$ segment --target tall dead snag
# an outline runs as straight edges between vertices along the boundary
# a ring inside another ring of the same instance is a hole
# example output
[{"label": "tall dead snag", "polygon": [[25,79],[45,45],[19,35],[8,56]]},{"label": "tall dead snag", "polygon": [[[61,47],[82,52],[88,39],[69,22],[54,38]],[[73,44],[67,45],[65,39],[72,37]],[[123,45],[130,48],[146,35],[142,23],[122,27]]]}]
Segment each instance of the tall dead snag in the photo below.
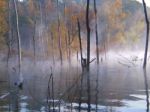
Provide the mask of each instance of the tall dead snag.
[{"label": "tall dead snag", "polygon": [[19,80],[20,78],[18,85],[21,89],[22,87],[23,82],[22,69],[22,60],[21,47],[21,39],[20,34],[19,23],[18,10],[16,0],[14,0],[14,4],[15,10],[16,20],[17,32],[17,36],[18,50],[18,55],[19,69]]},{"label": "tall dead snag", "polygon": [[90,61],[90,32],[89,19],[89,6],[90,0],[87,0],[86,13],[86,21],[87,35],[87,71],[89,71]]},{"label": "tall dead snag", "polygon": [[87,72],[87,86],[88,100],[88,112],[92,111],[91,110],[91,103],[90,88],[90,33],[89,18],[89,8],[90,0],[87,0],[86,13],[86,21],[87,35],[87,62],[86,66]]},{"label": "tall dead snag", "polygon": [[98,43],[99,45],[98,38],[98,31],[97,18],[97,11],[96,4],[96,0],[94,0],[94,5],[95,19],[95,28],[96,42],[96,52],[97,60],[97,64],[99,64],[99,48]]},{"label": "tall dead snag", "polygon": [[36,41],[35,37],[36,31],[36,16],[34,19],[34,30],[32,40],[33,38],[33,45],[34,57],[34,64],[36,64]]},{"label": "tall dead snag", "polygon": [[143,1],[144,12],[145,16],[146,27],[147,26],[146,39],[145,50],[144,59],[143,68],[146,68],[147,60],[148,44],[149,44],[148,40],[149,42],[149,22],[148,18],[146,5],[145,0],[141,0]]},{"label": "tall dead snag", "polygon": [[[43,34],[44,36],[44,29],[42,28],[39,32],[40,43],[41,45],[41,50],[43,54],[44,59],[46,57],[45,52],[44,41],[43,36],[44,38]],[[40,19],[40,23],[42,27],[43,25],[43,14],[44,16],[43,11],[42,3],[43,2],[39,1],[39,5]]]},{"label": "tall dead snag", "polygon": [[7,68],[8,66],[10,55],[12,42],[12,27],[11,14],[11,0],[9,0],[8,5],[9,9],[8,13],[9,19],[9,35],[6,39],[6,43],[8,48],[7,57]]},{"label": "tall dead snag", "polygon": [[55,61],[54,52],[54,39],[52,31],[51,34],[51,43],[52,55],[53,65],[55,65]]},{"label": "tall dead snag", "polygon": [[59,3],[58,2],[60,1],[57,0],[57,11],[58,25],[58,44],[60,57],[61,64],[62,66],[63,62],[62,59],[63,61],[62,54],[61,42],[60,31],[60,23],[59,10]]},{"label": "tall dead snag", "polygon": [[70,65],[71,61],[71,47],[70,42],[71,44],[71,38],[70,40],[71,36],[70,38],[70,32],[68,28],[68,60]]},{"label": "tall dead snag", "polygon": [[81,37],[80,28],[80,24],[79,19],[77,19],[78,27],[78,35],[80,48],[80,54],[81,58],[80,56],[81,60],[81,64],[83,70],[84,65],[82,60],[83,60],[82,47]]},{"label": "tall dead snag", "polygon": [[[82,71],[81,78],[81,82],[80,91],[79,104],[79,112],[81,111],[82,95],[83,83],[83,78],[84,68],[86,65],[85,66],[86,62],[85,64],[83,60],[85,59],[83,59],[82,48],[81,34],[80,31],[80,24],[79,19],[77,19],[78,31],[78,35],[80,48],[80,54],[81,58],[80,56],[81,60]],[[77,60],[78,62],[78,57]],[[78,56],[78,55],[77,54],[77,56]]]}]

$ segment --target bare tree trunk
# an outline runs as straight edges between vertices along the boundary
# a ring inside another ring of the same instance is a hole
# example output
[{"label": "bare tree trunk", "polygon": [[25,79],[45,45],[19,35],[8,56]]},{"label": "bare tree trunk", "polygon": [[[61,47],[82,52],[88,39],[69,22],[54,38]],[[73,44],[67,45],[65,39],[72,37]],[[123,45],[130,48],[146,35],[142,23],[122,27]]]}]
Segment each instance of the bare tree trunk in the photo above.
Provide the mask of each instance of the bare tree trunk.
[{"label": "bare tree trunk", "polygon": [[54,51],[54,42],[53,33],[51,31],[51,41],[52,53],[52,57],[53,63],[55,66],[55,64]]},{"label": "bare tree trunk", "polygon": [[89,8],[90,0],[87,0],[86,13],[86,21],[87,35],[87,62],[86,66],[87,72],[86,70],[87,74],[86,72],[87,76],[87,86],[88,100],[88,112],[92,111],[91,110],[91,103],[90,88],[90,33],[89,18]]},{"label": "bare tree trunk", "polygon": [[58,44],[60,56],[61,66],[63,63],[62,59],[63,61],[62,56],[62,49],[61,46],[62,48],[61,43],[60,30],[60,22],[59,11],[58,7],[59,9],[59,5],[58,0],[57,1],[57,10],[58,24]]},{"label": "bare tree trunk", "polygon": [[66,56],[69,60],[68,51],[68,41],[67,34],[65,34],[65,38],[66,50]]},{"label": "bare tree trunk", "polygon": [[143,68],[146,68],[147,60],[147,56],[148,52],[147,54],[148,50],[149,41],[148,43],[149,39],[149,19],[148,18],[146,5],[145,0],[141,0],[143,1],[143,5],[144,9],[145,19],[147,27],[146,39],[145,50],[144,59]]},{"label": "bare tree trunk", "polygon": [[[67,53],[68,63],[71,64],[70,53],[70,43],[69,45],[70,41],[70,33],[68,28],[66,35],[65,33],[65,35],[66,49],[66,53],[67,51],[66,55]],[[67,26],[66,17],[66,11],[65,13],[66,5],[66,0],[64,0],[64,20],[65,26]]]},{"label": "bare tree trunk", "polygon": [[16,20],[17,32],[17,36],[18,50],[18,57],[19,61],[18,59],[19,63],[19,77],[20,81],[18,85],[21,89],[22,87],[23,82],[22,69],[22,56],[21,49],[22,51],[21,46],[21,42],[20,31],[19,26],[19,22],[18,18],[19,20],[18,14],[18,10],[16,0],[14,0],[15,12],[16,16]]},{"label": "bare tree trunk", "polygon": [[[8,78],[8,82],[9,86],[8,87],[10,93],[11,91],[10,87],[11,83],[10,85],[10,80],[9,67],[9,62],[11,50],[12,42],[13,44],[12,39],[12,26],[11,13],[12,15],[11,10],[11,6],[12,0],[9,0],[8,3],[9,11],[8,9],[9,23],[9,36],[5,39],[8,39],[6,41],[8,49],[8,50],[7,54],[8,52],[7,57],[7,66],[6,64],[7,70],[7,72],[8,76],[7,74]],[[9,102],[9,107],[8,111],[11,111],[11,104],[10,95],[8,99],[10,100],[8,100]]]},{"label": "bare tree trunk", "polygon": [[97,60],[97,64],[99,64],[99,48],[98,43],[99,45],[98,38],[98,32],[97,19],[97,11],[96,4],[96,0],[94,0],[94,5],[95,19],[95,28],[96,42],[96,52]]},{"label": "bare tree trunk", "polygon": [[79,40],[80,50],[80,54],[81,58],[80,56],[81,60],[81,62],[82,70],[84,66],[83,61],[82,46],[81,37],[80,28],[80,24],[79,19],[77,19],[78,25],[78,34]]},{"label": "bare tree trunk", "polygon": [[89,8],[90,0],[87,0],[86,13],[86,21],[87,35],[87,71],[89,71],[90,61],[90,32],[89,19]]},{"label": "bare tree trunk", "polygon": [[8,67],[9,61],[11,49],[12,39],[12,27],[11,14],[11,0],[9,0],[8,4],[9,10],[9,15],[8,13],[9,19],[9,35],[7,39],[6,37],[6,43],[8,48],[7,59],[7,69]]},{"label": "bare tree trunk", "polygon": [[40,16],[40,20],[42,28],[42,31],[38,32],[41,34],[39,35],[40,37],[41,48],[43,55],[44,59],[45,57],[45,51],[44,47],[45,49],[44,45],[43,34],[43,18],[42,5],[40,1],[39,2],[39,6]]},{"label": "bare tree trunk", "polygon": [[36,17],[34,20],[34,26],[33,39],[33,45],[34,57],[34,64],[36,64],[36,46],[35,48],[36,44],[35,36],[36,32],[36,19],[35,21]]},{"label": "bare tree trunk", "polygon": [[70,46],[71,42],[70,31],[68,29],[68,53],[69,59],[69,63],[71,63],[71,44]]}]

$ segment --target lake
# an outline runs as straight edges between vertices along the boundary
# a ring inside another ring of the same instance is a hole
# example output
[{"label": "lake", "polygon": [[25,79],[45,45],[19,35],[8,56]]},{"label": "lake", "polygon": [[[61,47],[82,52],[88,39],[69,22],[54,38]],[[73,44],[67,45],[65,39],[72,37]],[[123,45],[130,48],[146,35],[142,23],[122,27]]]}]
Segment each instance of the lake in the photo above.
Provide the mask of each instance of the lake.
[{"label": "lake", "polygon": [[91,65],[90,72],[87,76],[87,72],[83,73],[80,66],[80,61],[75,64],[70,64],[65,63],[62,67],[57,62],[54,66],[50,66],[51,64],[46,61],[44,62],[38,62],[35,64],[29,62],[31,61],[24,61],[23,73],[24,81],[23,89],[21,90],[13,84],[18,80],[17,70],[15,64],[10,63],[9,69],[6,68],[3,63],[0,69],[0,111],[3,112],[49,112],[47,111],[56,112],[87,112],[88,108],[88,99],[90,95],[90,106],[91,112],[149,112],[149,104],[150,74],[149,76],[150,70],[144,71],[141,66],[140,66],[135,63],[128,65],[122,62],[110,63],[109,61],[105,62],[101,62],[98,67],[94,61]]}]

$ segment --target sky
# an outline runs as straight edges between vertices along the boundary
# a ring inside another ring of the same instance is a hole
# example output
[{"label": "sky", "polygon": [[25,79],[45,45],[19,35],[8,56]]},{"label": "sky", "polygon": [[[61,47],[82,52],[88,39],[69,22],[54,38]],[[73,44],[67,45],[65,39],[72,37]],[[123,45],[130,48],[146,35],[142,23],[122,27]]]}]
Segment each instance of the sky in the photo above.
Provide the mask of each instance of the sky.
[{"label": "sky", "polygon": [[19,0],[17,1],[23,2],[23,0]]},{"label": "sky", "polygon": [[[150,7],[150,0],[145,0],[147,6]],[[142,0],[134,0],[139,2],[142,3]]]}]

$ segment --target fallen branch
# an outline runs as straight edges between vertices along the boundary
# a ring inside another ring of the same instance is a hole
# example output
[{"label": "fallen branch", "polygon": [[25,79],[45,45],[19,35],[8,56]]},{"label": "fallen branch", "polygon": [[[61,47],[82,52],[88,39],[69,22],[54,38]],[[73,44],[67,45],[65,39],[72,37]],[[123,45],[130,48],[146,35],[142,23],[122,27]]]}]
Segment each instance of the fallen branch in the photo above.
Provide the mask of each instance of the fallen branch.
[{"label": "fallen branch", "polygon": [[134,63],[126,57],[123,56],[119,54],[119,56],[123,58],[133,65],[135,66],[135,63]]},{"label": "fallen branch", "polygon": [[10,93],[6,93],[8,94],[5,94],[1,96],[0,95],[0,99],[3,99],[7,97]]},{"label": "fallen branch", "polygon": [[118,62],[118,63],[129,68],[132,67],[130,65],[123,63],[119,61]]},{"label": "fallen branch", "polygon": [[93,60],[94,62],[96,58],[92,59],[89,63],[89,64],[93,62]]}]

